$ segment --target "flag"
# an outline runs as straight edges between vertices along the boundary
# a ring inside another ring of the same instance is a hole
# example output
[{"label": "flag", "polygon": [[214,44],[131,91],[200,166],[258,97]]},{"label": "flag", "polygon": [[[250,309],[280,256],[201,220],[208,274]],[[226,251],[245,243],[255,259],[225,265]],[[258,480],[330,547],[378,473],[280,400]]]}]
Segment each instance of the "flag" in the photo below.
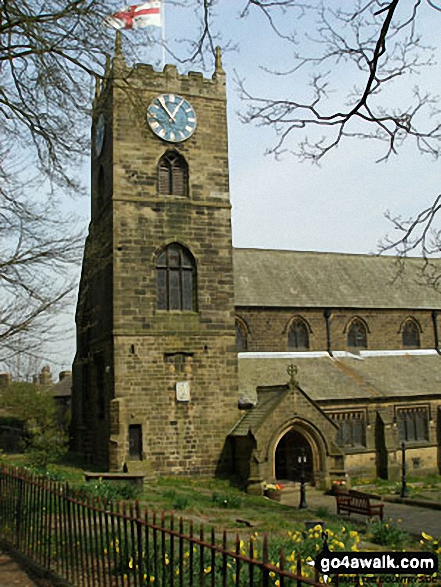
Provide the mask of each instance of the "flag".
[{"label": "flag", "polygon": [[150,0],[139,5],[128,6],[115,13],[111,16],[107,17],[104,21],[107,26],[119,29],[135,29],[150,26],[161,26],[161,0]]}]

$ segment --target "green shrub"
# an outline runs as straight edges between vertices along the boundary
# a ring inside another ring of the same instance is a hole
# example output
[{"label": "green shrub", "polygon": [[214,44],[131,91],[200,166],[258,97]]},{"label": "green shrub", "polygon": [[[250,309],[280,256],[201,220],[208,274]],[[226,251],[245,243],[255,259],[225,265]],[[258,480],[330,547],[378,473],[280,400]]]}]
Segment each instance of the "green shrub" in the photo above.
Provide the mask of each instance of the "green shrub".
[{"label": "green shrub", "polygon": [[184,510],[189,506],[190,502],[189,498],[187,496],[183,495],[177,495],[175,499],[173,504],[173,508],[177,510]]},{"label": "green shrub", "polygon": [[398,523],[390,519],[389,521],[385,522],[378,520],[369,524],[369,531],[372,536],[373,541],[377,544],[397,548],[402,548],[410,543],[410,536],[403,530]]},{"label": "green shrub", "polygon": [[241,508],[242,500],[240,496],[232,494],[225,494],[213,493],[212,497],[212,501],[217,507],[222,508]]},{"label": "green shrub", "polygon": [[139,496],[140,492],[139,488],[127,481],[107,481],[99,480],[96,482],[83,484],[80,488],[80,492],[88,496],[93,496],[108,501],[133,500]]}]

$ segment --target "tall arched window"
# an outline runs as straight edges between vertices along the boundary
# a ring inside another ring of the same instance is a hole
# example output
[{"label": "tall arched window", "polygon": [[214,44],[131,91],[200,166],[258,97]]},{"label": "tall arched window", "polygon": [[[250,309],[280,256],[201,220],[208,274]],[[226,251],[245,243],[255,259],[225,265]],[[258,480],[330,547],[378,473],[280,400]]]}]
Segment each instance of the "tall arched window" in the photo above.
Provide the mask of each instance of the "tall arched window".
[{"label": "tall arched window", "polygon": [[172,151],[167,151],[159,161],[158,170],[158,186],[159,194],[164,195],[169,195],[186,196],[188,192],[188,166],[183,156],[176,152]]},{"label": "tall arched window", "polygon": [[292,321],[288,333],[288,350],[298,350],[300,351],[309,349],[309,335],[308,328],[304,320],[300,318],[297,318]]},{"label": "tall arched window", "polygon": [[178,243],[171,243],[158,255],[156,263],[157,289],[157,308],[161,310],[179,310],[196,311],[196,266],[192,253]]},{"label": "tall arched window", "polygon": [[236,335],[236,348],[238,352],[243,352],[248,350],[248,330],[246,325],[242,319],[236,317],[235,321]]},{"label": "tall arched window", "polygon": [[420,348],[420,328],[417,322],[412,318],[408,318],[405,322],[402,329],[402,341],[403,347],[408,348]]},{"label": "tall arched window", "polygon": [[348,329],[347,337],[347,341],[348,347],[357,348],[367,348],[367,330],[366,326],[362,320],[358,318],[352,319],[352,321]]}]

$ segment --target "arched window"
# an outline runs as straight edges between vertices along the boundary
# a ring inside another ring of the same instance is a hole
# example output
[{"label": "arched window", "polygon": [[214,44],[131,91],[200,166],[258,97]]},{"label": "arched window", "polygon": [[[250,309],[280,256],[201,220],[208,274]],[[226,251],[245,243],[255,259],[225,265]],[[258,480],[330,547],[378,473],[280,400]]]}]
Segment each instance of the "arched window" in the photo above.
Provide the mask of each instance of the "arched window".
[{"label": "arched window", "polygon": [[193,257],[188,250],[177,243],[171,243],[158,255],[156,263],[157,289],[157,308],[161,310],[179,310],[196,311],[196,265]]},{"label": "arched window", "polygon": [[413,318],[408,318],[405,322],[402,329],[402,341],[403,347],[408,348],[420,348],[420,329],[418,324]]},{"label": "arched window", "polygon": [[236,335],[236,346],[237,352],[243,352],[248,350],[248,331],[246,325],[243,320],[236,317],[235,321]]},{"label": "arched window", "polygon": [[358,318],[354,318],[349,327],[347,335],[347,341],[348,347],[357,348],[367,348],[367,330],[366,326],[362,320]]},{"label": "arched window", "polygon": [[295,318],[291,324],[288,333],[288,350],[298,350],[300,351],[309,349],[309,335],[308,328],[304,320],[300,318]]},{"label": "arched window", "polygon": [[187,188],[188,182],[188,166],[184,158],[179,153],[172,151],[167,151],[159,161],[158,170],[158,186],[159,194],[164,195],[169,195],[186,196],[188,192]]}]

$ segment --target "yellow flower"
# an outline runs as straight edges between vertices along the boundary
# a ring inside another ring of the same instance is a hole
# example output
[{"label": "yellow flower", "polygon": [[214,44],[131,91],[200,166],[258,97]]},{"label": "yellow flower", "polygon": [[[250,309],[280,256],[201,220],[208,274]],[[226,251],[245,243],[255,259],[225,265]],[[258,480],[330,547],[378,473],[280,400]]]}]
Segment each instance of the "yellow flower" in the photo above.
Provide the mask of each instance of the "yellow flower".
[{"label": "yellow flower", "polygon": [[133,569],[133,561],[132,557],[130,557],[129,562],[129,568],[132,569]]},{"label": "yellow flower", "polygon": [[275,574],[272,570],[270,573],[269,571],[269,576],[273,578],[274,576],[275,578]]},{"label": "yellow flower", "polygon": [[152,583],[155,581],[155,577],[154,576],[150,576],[149,582],[150,581]]},{"label": "yellow flower", "polygon": [[208,574],[209,573],[210,573],[212,569],[210,565],[209,567],[205,568],[204,569],[204,573]]},{"label": "yellow flower", "polygon": [[147,579],[147,575],[148,574],[144,573],[143,578],[145,581]]},{"label": "yellow flower", "polygon": [[422,536],[425,540],[432,541],[435,539],[433,537],[429,535],[424,532],[422,532]]},{"label": "yellow flower", "polygon": [[276,587],[279,587],[280,585],[280,580],[276,580],[274,584],[275,584]]}]

